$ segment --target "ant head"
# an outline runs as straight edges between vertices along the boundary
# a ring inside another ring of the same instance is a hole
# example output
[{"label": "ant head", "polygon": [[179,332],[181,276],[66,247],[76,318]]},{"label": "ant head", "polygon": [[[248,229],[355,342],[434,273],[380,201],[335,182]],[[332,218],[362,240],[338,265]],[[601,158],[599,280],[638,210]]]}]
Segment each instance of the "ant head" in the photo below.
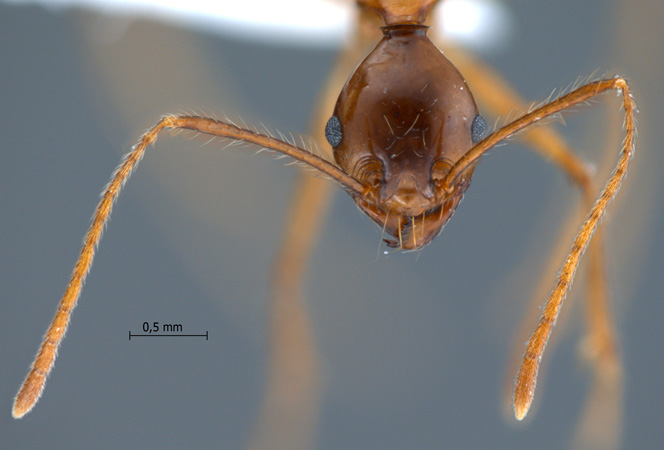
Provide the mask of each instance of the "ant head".
[{"label": "ant head", "polygon": [[472,168],[457,178],[454,185],[444,189],[443,180],[452,167],[484,134],[487,126],[479,114],[472,95],[460,73],[426,36],[426,27],[419,25],[396,25],[383,28],[384,37],[369,56],[358,66],[343,89],[336,105],[334,114],[326,126],[326,137],[333,147],[336,162],[353,177],[367,186],[366,194],[355,197],[356,203],[389,234],[400,240],[387,243],[405,249],[419,248],[431,241],[441,230],[454,211],[470,181]]}]

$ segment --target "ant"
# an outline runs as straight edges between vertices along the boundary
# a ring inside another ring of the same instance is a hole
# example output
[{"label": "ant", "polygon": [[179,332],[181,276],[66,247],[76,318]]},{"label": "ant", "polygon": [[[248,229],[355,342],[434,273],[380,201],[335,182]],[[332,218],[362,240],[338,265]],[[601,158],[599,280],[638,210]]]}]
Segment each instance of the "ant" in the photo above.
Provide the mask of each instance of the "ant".
[{"label": "ant", "polygon": [[[187,129],[206,134],[252,143],[294,158],[336,181],[383,231],[388,246],[404,250],[418,250],[433,240],[452,216],[471,181],[473,171],[481,158],[490,148],[541,120],[611,90],[620,91],[625,115],[625,137],[616,167],[582,225],[562,266],[539,323],[531,337],[515,382],[514,410],[517,420],[525,417],[532,402],[541,357],[579,262],[611,200],[615,197],[625,176],[634,148],[636,110],[627,82],[621,77],[594,81],[529,112],[491,133],[476,105],[469,86],[456,68],[427,38],[426,18],[438,0],[406,1],[359,0],[358,4],[368,13],[376,13],[382,20],[383,39],[349,78],[327,123],[325,135],[334,152],[334,164],[304,149],[265,134],[239,127],[233,123],[187,115],[167,115],[144,134],[114,173],[98,207],[70,282],[37,356],[15,401],[13,415],[20,418],[32,409],[39,398],[94,256],[102,231],[121,188],[149,146],[163,129]],[[561,162],[573,179],[583,180],[583,176],[571,168],[575,164]],[[559,160],[570,161],[574,157],[564,154]]]}]

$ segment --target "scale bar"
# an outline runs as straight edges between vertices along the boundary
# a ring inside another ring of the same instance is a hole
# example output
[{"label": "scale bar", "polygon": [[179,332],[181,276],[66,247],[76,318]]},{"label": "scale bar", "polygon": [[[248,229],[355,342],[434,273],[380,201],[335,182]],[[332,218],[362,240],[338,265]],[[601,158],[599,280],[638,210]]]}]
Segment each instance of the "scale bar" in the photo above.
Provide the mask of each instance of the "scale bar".
[{"label": "scale bar", "polygon": [[205,337],[209,341],[208,331],[204,334],[133,334],[129,330],[129,341],[133,337]]}]

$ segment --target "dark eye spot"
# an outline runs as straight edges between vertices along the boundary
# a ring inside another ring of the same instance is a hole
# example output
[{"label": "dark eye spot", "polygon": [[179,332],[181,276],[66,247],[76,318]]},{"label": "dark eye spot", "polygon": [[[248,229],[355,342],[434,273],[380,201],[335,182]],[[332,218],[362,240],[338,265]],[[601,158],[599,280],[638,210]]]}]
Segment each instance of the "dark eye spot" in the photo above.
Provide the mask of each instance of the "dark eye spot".
[{"label": "dark eye spot", "polygon": [[325,137],[332,147],[336,147],[340,145],[343,135],[342,136],[341,124],[338,118],[333,115],[328,121],[325,127]]},{"label": "dark eye spot", "polygon": [[479,113],[473,120],[471,127],[471,137],[473,144],[480,142],[484,138],[488,131],[488,127],[485,121]]}]

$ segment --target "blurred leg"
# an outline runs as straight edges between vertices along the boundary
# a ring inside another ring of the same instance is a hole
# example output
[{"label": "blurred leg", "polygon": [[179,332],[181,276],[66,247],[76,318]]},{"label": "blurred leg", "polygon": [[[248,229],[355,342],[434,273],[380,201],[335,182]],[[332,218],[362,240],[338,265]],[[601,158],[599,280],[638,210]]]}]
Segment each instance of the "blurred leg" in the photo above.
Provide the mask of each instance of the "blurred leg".
[{"label": "blurred leg", "polygon": [[[335,184],[329,181],[302,171],[297,182],[280,249],[274,260],[270,320],[269,364],[266,391],[257,426],[252,437],[251,448],[259,449],[301,449],[314,447],[315,432],[320,399],[320,370],[313,329],[307,310],[303,286],[310,258],[330,204]],[[341,88],[354,68],[367,53],[378,30],[368,17],[361,16],[356,34],[340,56],[338,63],[328,79],[312,121],[312,135],[317,143],[327,146],[320,149],[326,158],[331,159],[324,136],[324,127],[332,112]]]}]

